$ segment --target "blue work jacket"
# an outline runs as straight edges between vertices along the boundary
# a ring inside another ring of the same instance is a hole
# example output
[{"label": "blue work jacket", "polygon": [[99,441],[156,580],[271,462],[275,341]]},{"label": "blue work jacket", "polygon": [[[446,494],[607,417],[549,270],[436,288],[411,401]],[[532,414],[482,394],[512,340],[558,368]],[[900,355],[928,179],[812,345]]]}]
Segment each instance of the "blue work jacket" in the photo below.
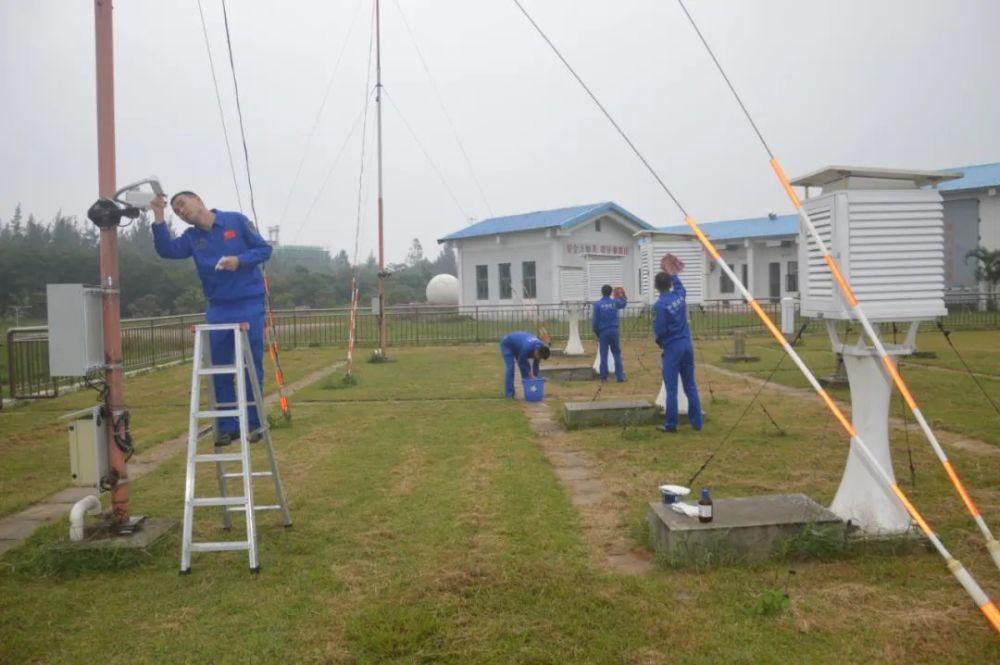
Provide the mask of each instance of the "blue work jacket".
[{"label": "blue work jacket", "polygon": [[654,305],[653,330],[656,343],[662,348],[677,340],[690,338],[687,319],[686,304],[686,291],[680,279],[675,274],[672,278],[672,290],[661,294]]},{"label": "blue work jacket", "polygon": [[[239,212],[213,210],[215,217],[211,230],[206,231],[194,226],[187,228],[174,239],[166,223],[157,223],[152,225],[155,249],[159,256],[170,259],[193,258],[205,297],[210,303],[240,300],[263,295],[265,291],[260,265],[271,257],[272,249],[262,237],[252,229],[247,218]],[[239,266],[236,271],[216,270],[215,266],[222,256],[236,256],[239,260]]]},{"label": "blue work jacket", "polygon": [[603,297],[593,304],[592,329],[595,334],[599,336],[604,333],[618,330],[619,326],[618,310],[624,309],[628,303],[626,298],[617,299],[610,297]]},{"label": "blue work jacket", "polygon": [[539,367],[539,361],[533,358],[534,351],[545,345],[537,336],[523,331],[508,333],[501,341],[502,345],[511,351],[515,358],[523,375],[533,374],[537,376]]}]

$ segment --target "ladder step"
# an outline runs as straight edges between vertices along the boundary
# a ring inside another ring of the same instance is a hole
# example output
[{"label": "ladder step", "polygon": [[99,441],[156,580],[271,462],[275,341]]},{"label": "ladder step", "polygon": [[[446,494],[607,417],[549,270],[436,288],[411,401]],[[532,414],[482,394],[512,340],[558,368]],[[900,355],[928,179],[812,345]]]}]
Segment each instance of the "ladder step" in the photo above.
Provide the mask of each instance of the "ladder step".
[{"label": "ladder step", "polygon": [[[239,473],[224,473],[223,476],[224,479],[243,479],[243,474]],[[252,477],[272,477],[272,472],[268,471],[262,472],[252,472]]]},{"label": "ladder step", "polygon": [[200,368],[196,371],[200,375],[234,374],[238,373],[235,365],[223,365],[221,366],[215,366]]},{"label": "ladder step", "polygon": [[195,414],[197,418],[213,418],[236,417],[240,417],[240,410],[236,409],[229,410],[215,410],[197,411]]},{"label": "ladder step", "polygon": [[210,454],[198,454],[194,456],[194,463],[220,462],[231,462],[242,461],[243,458],[241,453],[214,453]]},{"label": "ladder step", "polygon": [[246,502],[245,497],[240,496],[236,497],[210,497],[196,498],[192,499],[191,506],[196,507],[235,506],[245,506]]},{"label": "ladder step", "polygon": [[[216,403],[215,406],[218,407],[234,407],[239,404],[236,402],[226,402],[224,403]],[[250,400],[245,404],[248,406],[256,406],[256,401]]]},{"label": "ladder step", "polygon": [[[256,511],[274,511],[282,509],[280,505],[262,505],[260,506],[255,506],[254,509]],[[226,508],[227,512],[245,512],[244,508],[238,508],[230,507]]]},{"label": "ladder step", "polygon": [[249,541],[219,541],[217,542],[192,542],[189,549],[193,552],[233,551],[236,550],[249,550]]}]

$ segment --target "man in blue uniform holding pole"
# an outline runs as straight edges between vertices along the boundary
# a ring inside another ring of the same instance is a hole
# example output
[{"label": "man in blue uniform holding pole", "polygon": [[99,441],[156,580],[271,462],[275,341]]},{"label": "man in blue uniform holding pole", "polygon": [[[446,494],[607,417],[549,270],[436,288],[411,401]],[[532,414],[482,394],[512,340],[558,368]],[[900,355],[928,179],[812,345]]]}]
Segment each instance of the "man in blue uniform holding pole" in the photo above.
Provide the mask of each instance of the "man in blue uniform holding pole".
[{"label": "man in blue uniform holding pole", "polygon": [[[158,196],[149,204],[155,216],[152,226],[155,250],[162,258],[173,259],[193,258],[208,306],[206,313],[206,323],[247,323],[249,342],[259,385],[263,386],[263,358],[265,311],[265,288],[260,265],[270,258],[272,249],[251,226],[248,219],[242,213],[207,209],[199,196],[189,190],[174,194],[170,201],[173,211],[190,226],[174,239],[164,219],[165,200]],[[210,332],[211,357],[214,365],[234,365],[234,341],[232,332]],[[214,382],[216,403],[234,405],[236,401],[234,377],[230,375],[214,375]],[[218,418],[216,445],[226,445],[240,437],[237,418]],[[259,440],[261,427],[256,408],[251,406],[248,410],[248,423],[252,441]],[[248,382],[247,393],[253,395]]]},{"label": "man in blue uniform holding pole", "polygon": [[540,360],[544,360],[550,358],[550,349],[542,340],[528,332],[519,331],[506,334],[500,342],[501,353],[505,364],[505,397],[509,399],[515,399],[514,380],[514,364],[518,365],[522,379],[537,378]]},{"label": "man in blue uniform holding pole", "polygon": [[592,329],[599,342],[599,375],[601,381],[606,381],[608,377],[608,352],[610,348],[613,359],[616,378],[619,383],[625,381],[620,344],[618,312],[626,307],[627,299],[623,288],[618,286],[612,298],[613,289],[611,285],[602,285],[602,298],[593,304]]},{"label": "man in blue uniform holding pole", "polygon": [[662,375],[666,390],[665,422],[659,429],[665,432],[676,432],[678,424],[678,374],[688,401],[688,418],[693,430],[700,430],[702,426],[702,415],[695,377],[693,346],[688,326],[685,296],[687,292],[677,274],[683,269],[683,263],[668,253],[660,264],[665,269],[654,277],[654,285],[660,295],[653,307],[654,313],[653,331],[656,343],[661,348]]}]

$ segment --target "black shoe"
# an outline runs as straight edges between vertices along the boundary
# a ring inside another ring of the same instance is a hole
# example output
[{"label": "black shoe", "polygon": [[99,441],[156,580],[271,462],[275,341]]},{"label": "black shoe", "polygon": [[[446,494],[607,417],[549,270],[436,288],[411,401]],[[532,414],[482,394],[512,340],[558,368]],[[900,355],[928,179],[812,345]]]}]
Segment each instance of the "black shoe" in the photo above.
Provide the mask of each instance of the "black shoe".
[{"label": "black shoe", "polygon": [[657,428],[660,431],[664,433],[676,433],[678,429],[674,428],[669,428],[664,425],[658,425]]},{"label": "black shoe", "polygon": [[213,444],[217,447],[222,447],[227,446],[235,440],[239,439],[239,432],[220,432]]}]

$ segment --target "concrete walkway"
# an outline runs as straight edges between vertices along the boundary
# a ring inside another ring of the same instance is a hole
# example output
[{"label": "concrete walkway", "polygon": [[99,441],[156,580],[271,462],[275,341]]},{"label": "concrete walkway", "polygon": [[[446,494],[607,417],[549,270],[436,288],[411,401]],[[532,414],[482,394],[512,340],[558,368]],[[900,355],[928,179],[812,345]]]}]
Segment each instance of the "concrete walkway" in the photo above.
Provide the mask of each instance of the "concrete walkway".
[{"label": "concrete walkway", "polygon": [[[50,521],[60,519],[69,512],[73,504],[88,495],[98,495],[97,489],[91,487],[69,487],[45,498],[36,504],[18,513],[0,518],[0,557],[6,552],[19,546],[40,527]],[[130,480],[135,480],[153,471],[169,458],[186,450],[187,433],[138,454],[129,464],[128,469]],[[291,396],[297,391],[320,380],[344,365],[339,362],[314,372],[286,387],[286,395]],[[271,406],[277,402],[278,396],[274,393],[265,397],[265,406]]]}]

